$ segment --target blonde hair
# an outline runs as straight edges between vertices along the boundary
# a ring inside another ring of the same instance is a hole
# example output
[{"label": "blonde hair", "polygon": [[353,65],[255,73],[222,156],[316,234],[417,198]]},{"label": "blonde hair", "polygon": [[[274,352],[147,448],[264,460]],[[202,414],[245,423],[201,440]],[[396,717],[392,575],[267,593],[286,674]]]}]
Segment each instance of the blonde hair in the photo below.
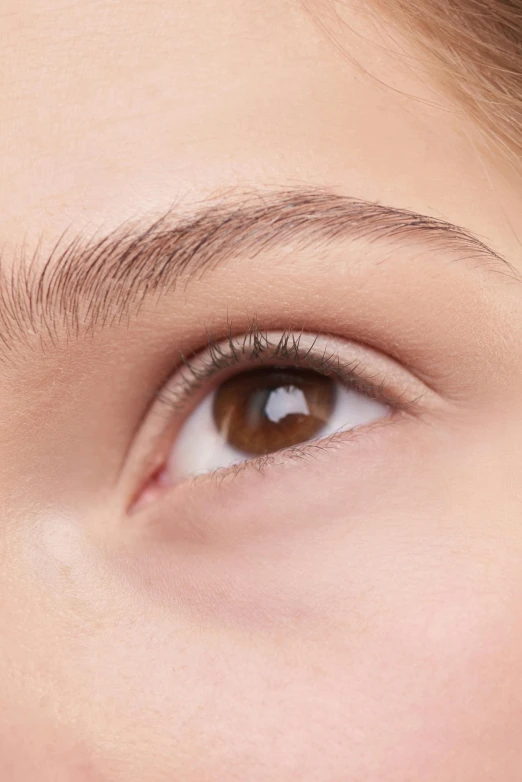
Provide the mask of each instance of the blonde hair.
[{"label": "blonde hair", "polygon": [[[371,14],[372,8],[389,21],[391,27],[407,31],[408,37],[417,43],[429,62],[433,65],[441,85],[466,111],[480,129],[497,157],[499,152],[522,171],[522,0],[367,0],[363,0],[362,9]],[[300,0],[333,41],[332,31],[319,18],[319,7],[334,13],[334,17],[340,22],[344,0]]]},{"label": "blonde hair", "polygon": [[381,11],[389,15],[393,8],[394,17],[399,18],[418,34],[419,41],[435,61],[444,84],[465,107],[474,120],[485,130],[488,137],[502,147],[518,165],[522,165],[522,0],[391,0],[383,0]]}]

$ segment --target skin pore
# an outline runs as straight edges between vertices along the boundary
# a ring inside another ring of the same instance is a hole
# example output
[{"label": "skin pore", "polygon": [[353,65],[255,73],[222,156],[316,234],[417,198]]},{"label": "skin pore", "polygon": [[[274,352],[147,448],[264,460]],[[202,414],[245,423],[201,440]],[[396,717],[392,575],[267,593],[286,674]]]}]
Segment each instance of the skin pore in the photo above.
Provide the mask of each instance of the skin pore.
[{"label": "skin pore", "polygon": [[[521,178],[483,145],[481,132],[438,86],[435,72],[407,35],[362,4],[345,2],[335,31],[325,5],[282,0],[71,3],[60,0],[5,1],[0,16],[0,219],[2,303],[0,318],[0,597],[0,777],[11,782],[166,782],[291,782],[518,782],[521,776],[522,686],[522,480],[522,251],[517,230],[522,210]],[[185,395],[184,360],[223,344],[233,354],[244,344],[268,347],[289,332],[319,356],[336,352],[338,366],[357,368],[357,380],[384,390],[390,416],[316,447],[177,482],[164,469],[181,428],[230,367]]]}]

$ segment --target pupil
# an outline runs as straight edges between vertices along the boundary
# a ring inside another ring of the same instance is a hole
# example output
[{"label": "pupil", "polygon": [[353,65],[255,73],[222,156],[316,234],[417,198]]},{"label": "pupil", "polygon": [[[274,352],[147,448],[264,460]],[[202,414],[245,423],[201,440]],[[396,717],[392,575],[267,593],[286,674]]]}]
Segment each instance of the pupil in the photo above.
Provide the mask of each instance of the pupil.
[{"label": "pupil", "polygon": [[328,421],[333,411],[335,400],[335,383],[329,378],[314,371],[296,368],[282,368],[272,367],[253,370],[237,375],[224,382],[215,393],[213,411],[215,425],[225,441],[234,448],[250,456],[270,453],[315,438]]}]

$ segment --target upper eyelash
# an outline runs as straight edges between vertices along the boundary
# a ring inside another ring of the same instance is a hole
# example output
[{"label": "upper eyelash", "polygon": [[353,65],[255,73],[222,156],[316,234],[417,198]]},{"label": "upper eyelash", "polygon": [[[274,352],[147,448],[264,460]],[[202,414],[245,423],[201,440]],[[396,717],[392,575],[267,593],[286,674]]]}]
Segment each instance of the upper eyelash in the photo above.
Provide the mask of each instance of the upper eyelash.
[{"label": "upper eyelash", "polygon": [[201,350],[189,357],[180,354],[179,386],[173,390],[169,383],[158,395],[158,399],[172,412],[179,412],[185,408],[187,399],[202,388],[205,382],[212,379],[221,372],[232,367],[247,364],[269,365],[274,362],[312,369],[323,375],[334,377],[346,386],[353,388],[376,400],[388,405],[395,410],[404,410],[411,407],[417,400],[401,399],[401,395],[388,392],[384,378],[380,383],[373,382],[361,360],[343,362],[338,353],[325,347],[322,352],[313,352],[319,335],[305,348],[300,345],[304,336],[312,336],[302,330],[298,332],[288,329],[281,332],[277,342],[272,342],[267,330],[260,329],[256,321],[252,321],[247,331],[238,337],[233,334],[230,326],[227,337],[221,341],[216,341],[208,329],[207,336],[206,354],[204,360],[200,358]]}]

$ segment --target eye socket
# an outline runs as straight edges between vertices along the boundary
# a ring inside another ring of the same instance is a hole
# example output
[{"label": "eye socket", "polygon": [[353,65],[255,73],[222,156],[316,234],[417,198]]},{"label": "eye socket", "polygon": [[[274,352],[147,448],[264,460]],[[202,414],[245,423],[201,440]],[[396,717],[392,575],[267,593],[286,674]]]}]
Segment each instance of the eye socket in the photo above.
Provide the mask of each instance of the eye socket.
[{"label": "eye socket", "polygon": [[232,325],[228,322],[228,336],[217,340],[207,332],[207,346],[187,357],[179,352],[179,367],[157,394],[134,445],[127,474],[131,487],[128,513],[134,513],[189,477],[225,471],[241,463],[252,463],[259,470],[275,467],[281,460],[268,458],[276,454],[303,457],[316,452],[317,445],[341,440],[345,432],[405,413],[419,414],[430,410],[437,403],[430,388],[394,359],[373,348],[347,339],[301,331],[262,331],[254,320],[246,332],[233,336]]},{"label": "eye socket", "polygon": [[169,458],[167,472],[170,481],[176,482],[190,475],[202,474],[307,443],[386,417],[391,410],[388,406],[353,388],[348,388],[337,378],[322,374],[318,371],[297,367],[271,366],[238,373],[227,379],[214,391],[206,396],[185,422],[179,432]]}]

